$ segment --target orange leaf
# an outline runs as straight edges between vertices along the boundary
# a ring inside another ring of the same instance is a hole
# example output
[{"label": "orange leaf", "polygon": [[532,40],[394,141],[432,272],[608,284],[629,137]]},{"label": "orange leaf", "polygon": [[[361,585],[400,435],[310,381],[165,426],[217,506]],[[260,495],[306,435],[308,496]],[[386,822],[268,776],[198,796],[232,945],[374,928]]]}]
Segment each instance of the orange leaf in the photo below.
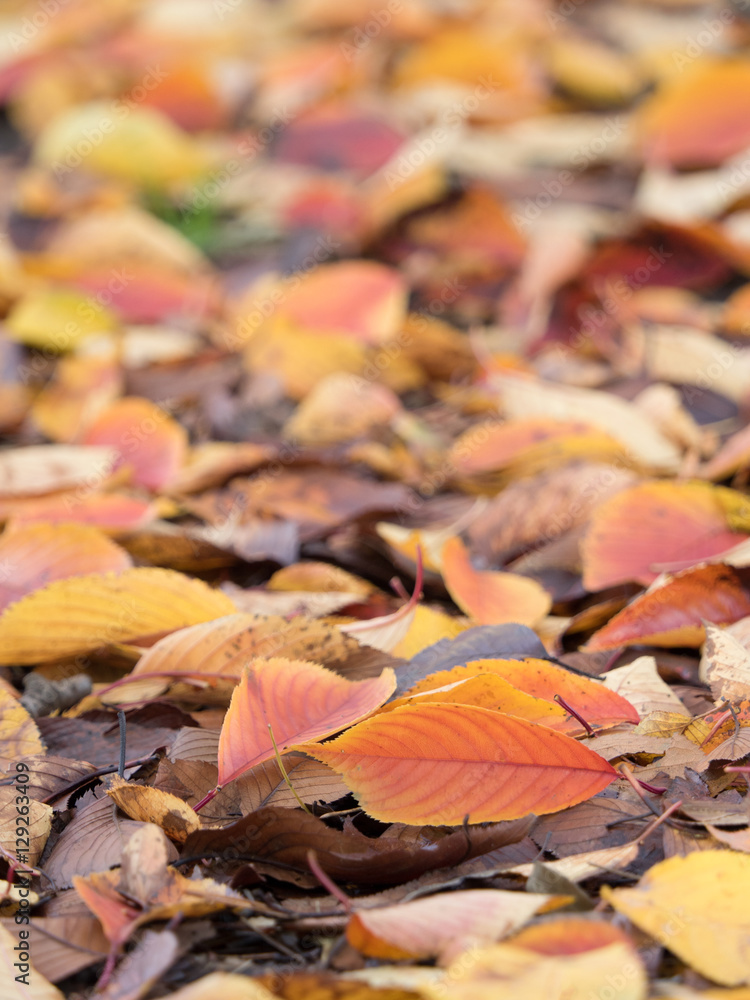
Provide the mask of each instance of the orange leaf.
[{"label": "orange leaf", "polygon": [[274,658],[269,660],[255,660],[245,671],[239,685],[235,690],[222,728],[219,746],[219,786],[223,786],[249,769],[275,755],[269,726],[280,752],[295,743],[317,740],[336,732],[364,718],[382,705],[395,690],[396,683],[394,671],[387,667],[378,678],[352,682],[319,665],[305,661]]},{"label": "orange leaf", "polygon": [[88,429],[84,437],[85,444],[112,445],[118,450],[120,457],[115,468],[126,466],[131,467],[133,483],[155,491],[162,488],[171,481],[184,463],[187,447],[187,435],[184,429],[162,409],[147,399],[130,397],[119,400],[106,409]]},{"label": "orange leaf", "polygon": [[730,532],[717,488],[707,483],[683,483],[659,481],[642,483],[622,491],[604,501],[593,513],[587,535],[582,546],[584,586],[589,590],[599,590],[620,583],[633,581],[648,585],[663,571],[681,570],[725,551],[746,539],[748,535]]},{"label": "orange leaf", "polygon": [[[499,471],[513,466],[537,451],[546,456],[550,453],[549,445],[553,442],[565,441],[570,438],[585,437],[597,432],[590,425],[576,421],[562,421],[547,417],[533,417],[500,424],[495,422],[477,425],[464,433],[454,444],[450,453],[450,459],[460,474],[469,475]],[[618,444],[611,439],[611,445]]]},{"label": "orange leaf", "polygon": [[371,957],[396,961],[406,958],[429,958],[439,956],[449,948],[453,949],[457,940],[492,942],[498,940],[525,923],[552,898],[548,894],[522,893],[505,890],[475,889],[450,893],[390,906],[360,910],[351,917],[346,932],[348,942],[360,952]]},{"label": "orange leaf", "polygon": [[141,912],[139,908],[129,904],[111,884],[108,872],[90,874],[88,877],[80,876],[73,876],[73,886],[85,904],[98,918],[109,941],[116,946],[123,944],[128,938],[137,924]]},{"label": "orange leaf", "polygon": [[279,314],[284,316],[300,329],[321,334],[336,334],[349,336],[366,343],[380,343],[395,335],[406,315],[406,286],[403,278],[396,270],[374,261],[358,260],[348,260],[322,265],[303,277],[295,276],[285,300],[279,308]]},{"label": "orange leaf", "polygon": [[127,553],[94,527],[75,524],[54,525],[42,523],[24,525],[10,524],[0,538],[0,565],[4,571],[0,580],[0,610],[27,594],[55,580],[97,572],[119,572],[131,566],[131,560]]},{"label": "orange leaf", "polygon": [[[750,67],[745,59],[722,60],[703,58],[669,76],[641,108],[639,125],[643,150],[647,158],[660,164],[690,167],[719,165],[728,157],[745,149],[750,143],[750,111],[745,97],[750,87]],[[685,62],[691,62],[691,57],[685,56]]]},{"label": "orange leaf", "polygon": [[467,614],[479,623],[488,625],[515,622],[532,625],[544,617],[551,608],[551,598],[537,582],[512,573],[485,571],[477,571],[472,567],[465,547],[459,538],[455,537],[447,541],[442,550],[442,571],[445,585],[456,604]]},{"label": "orange leaf", "polygon": [[748,570],[737,569],[721,564],[714,564],[683,571],[657,588],[640,595],[591,637],[585,647],[587,651],[601,651],[634,644],[648,644],[662,646],[701,646],[705,637],[704,620],[720,625],[734,622],[750,614],[750,597],[747,588],[750,578]]},{"label": "orange leaf", "polygon": [[[574,674],[545,660],[531,658],[524,660],[483,660],[470,662],[465,669],[488,671],[501,677],[520,690],[537,698],[553,702],[556,694],[560,696],[590,724],[604,727],[626,722],[638,723],[640,719],[638,712],[624,697],[604,686],[601,682]],[[581,731],[576,723],[575,731]]]},{"label": "orange leaf", "polygon": [[365,721],[324,746],[306,745],[299,748],[341,773],[367,813],[380,821],[456,825],[467,821],[477,823],[554,812],[585,800],[603,790],[618,774],[598,755],[566,735],[497,712],[471,706],[430,704],[417,707],[406,706]]},{"label": "orange leaf", "polygon": [[620,943],[632,946],[632,941],[621,929],[609,923],[579,916],[568,916],[526,927],[513,937],[509,943],[516,947],[521,947],[545,955],[570,955],[606,947],[614,943]]},{"label": "orange leaf", "polygon": [[462,704],[491,709],[566,733],[583,732],[583,728],[558,704],[525,693],[498,675],[488,672],[479,672],[475,663],[468,667],[459,667],[433,674],[407,692],[403,697],[389,703],[382,711],[390,711],[405,704],[419,705],[435,701],[451,704]]}]

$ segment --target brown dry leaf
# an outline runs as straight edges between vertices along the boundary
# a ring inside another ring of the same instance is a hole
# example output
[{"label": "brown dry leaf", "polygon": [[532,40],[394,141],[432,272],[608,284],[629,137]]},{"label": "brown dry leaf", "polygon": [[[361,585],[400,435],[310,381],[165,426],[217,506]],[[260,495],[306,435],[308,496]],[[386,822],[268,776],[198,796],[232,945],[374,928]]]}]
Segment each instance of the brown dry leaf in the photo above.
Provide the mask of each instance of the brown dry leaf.
[{"label": "brown dry leaf", "polygon": [[648,656],[641,656],[625,666],[610,670],[603,676],[602,681],[607,688],[616,692],[632,704],[642,719],[654,712],[665,712],[683,714],[689,717],[689,712],[679,698],[659,675],[654,657]]},{"label": "brown dry leaf", "polygon": [[660,774],[672,777],[683,777],[686,767],[698,771],[705,770],[709,763],[707,754],[681,732],[677,732],[672,737],[664,755],[645,767],[637,769],[636,777],[642,781],[653,782],[659,780]]},{"label": "brown dry leaf", "polygon": [[701,666],[701,679],[710,686],[715,699],[726,699],[733,702],[742,700],[750,691],[750,655],[747,650],[731,633],[706,623],[706,639]]},{"label": "brown dry leaf", "polygon": [[123,849],[122,860],[120,871],[120,888],[129,899],[134,900],[142,906],[147,907],[153,899],[157,898],[167,883],[168,877],[167,867],[169,854],[169,843],[163,830],[154,824],[147,822],[140,825]]},{"label": "brown dry leaf", "polygon": [[706,828],[714,839],[736,851],[740,851],[744,853],[750,853],[750,829],[736,830],[729,831],[721,829],[706,822]]},{"label": "brown dry leaf", "polygon": [[[30,799],[29,803],[23,803],[23,793],[15,786],[2,786],[0,790],[0,814],[3,818],[0,822],[0,843],[5,851],[13,855],[23,852],[26,862],[32,866],[36,866],[45,846],[51,830],[53,811],[49,805]],[[15,801],[18,794],[21,798],[21,802]]]},{"label": "brown dry leaf", "polygon": [[[25,968],[17,968],[16,964],[19,960],[19,954],[17,950],[19,943],[18,930],[12,935],[4,926],[0,926],[0,967],[4,980],[0,986],[0,997],[4,1000],[64,1000],[64,995],[45,978],[34,966],[33,961],[22,964]],[[24,977],[21,982],[18,976]]]},{"label": "brown dry leaf", "polygon": [[[8,608],[0,618],[0,640],[3,646],[0,662],[30,664],[92,650],[100,646],[166,631],[229,614],[235,610],[233,603],[226,595],[210,588],[203,582],[172,571],[158,568],[133,568],[118,574],[94,574],[57,581],[29,595]],[[45,631],[40,635],[38,623],[45,620]]]},{"label": "brown dry leaf", "polygon": [[[91,774],[96,769],[88,762],[51,755],[34,755],[24,758],[23,762],[28,768],[28,782],[26,794],[39,801],[53,800],[60,791]],[[7,775],[16,776],[15,768],[12,764]],[[65,807],[65,800],[56,807],[53,801],[53,808]]]},{"label": "brown dry leaf", "polygon": [[[109,945],[97,919],[91,916],[43,917],[35,915],[28,928],[34,968],[51,982],[59,982],[81,970],[106,959]],[[2,922],[3,926],[15,936],[19,925]]]},{"label": "brown dry leaf", "polygon": [[[160,640],[146,651],[124,683],[113,689],[111,696],[115,701],[143,698],[147,691],[157,694],[167,686],[170,676],[181,677],[196,682],[208,682],[217,674],[227,680],[239,680],[243,669],[251,659],[282,655],[302,658],[313,655],[322,663],[329,666],[340,665],[357,646],[354,640],[347,640],[340,631],[324,623],[300,616],[289,622],[280,616],[270,616],[242,613],[236,613],[178,630]],[[129,685],[130,678],[139,683]],[[147,681],[145,689],[141,681]]]},{"label": "brown dry leaf", "polygon": [[594,508],[613,494],[633,483],[635,474],[611,465],[588,463],[577,463],[512,482],[472,522],[467,532],[473,548],[494,558],[503,560],[518,554],[530,546],[553,541],[572,528],[587,523]]},{"label": "brown dry leaf", "polygon": [[[573,882],[583,881],[593,876],[597,876],[610,869],[625,869],[634,862],[639,852],[639,843],[635,840],[619,846],[584,852],[554,861],[546,862],[544,866],[551,871]],[[534,863],[513,866],[507,871],[530,878],[534,870]]]},{"label": "brown dry leaf", "polygon": [[282,878],[284,867],[309,872],[307,851],[313,849],[323,870],[333,879],[368,885],[396,885],[435,869],[446,868],[522,840],[531,825],[530,818],[456,830],[436,839],[425,837],[411,843],[387,837],[367,838],[356,830],[342,831],[331,828],[314,816],[295,810],[266,806],[221,829],[203,829],[190,836],[183,847],[185,855],[222,852],[229,847],[270,863],[278,862],[281,866],[277,877]]},{"label": "brown dry leaf", "polygon": [[[87,875],[93,872],[102,871],[121,863],[124,847],[131,838],[143,825],[118,815],[116,808],[110,799],[105,797],[88,805],[77,807],[72,820],[61,834],[45,864],[45,869],[60,888],[71,886],[74,875]],[[170,844],[169,861],[176,860],[177,850]]]},{"label": "brown dry leaf", "polygon": [[133,820],[155,825],[162,829],[169,838],[180,843],[184,842],[189,834],[200,828],[200,820],[191,807],[175,796],[155,788],[130,783],[113,775],[107,794],[125,814]]},{"label": "brown dry leaf", "polygon": [[388,428],[403,411],[398,397],[387,387],[357,377],[336,373],[321,379],[298,407],[294,414],[284,426],[284,436],[302,444],[319,445],[334,444],[363,437]]}]

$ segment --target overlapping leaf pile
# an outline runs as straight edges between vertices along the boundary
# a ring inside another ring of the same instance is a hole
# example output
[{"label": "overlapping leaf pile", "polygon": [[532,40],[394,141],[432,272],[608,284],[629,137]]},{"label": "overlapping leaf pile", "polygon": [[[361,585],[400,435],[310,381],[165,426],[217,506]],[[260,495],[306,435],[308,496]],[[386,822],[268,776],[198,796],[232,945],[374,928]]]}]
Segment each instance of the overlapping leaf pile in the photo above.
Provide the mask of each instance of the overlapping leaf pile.
[{"label": "overlapping leaf pile", "polygon": [[489,2],[266,0],[11,0],[0,10],[3,202],[0,272],[0,999],[175,997],[180,1000],[367,997],[386,999],[744,997],[750,987],[750,500],[750,211],[750,21],[743,3]]}]

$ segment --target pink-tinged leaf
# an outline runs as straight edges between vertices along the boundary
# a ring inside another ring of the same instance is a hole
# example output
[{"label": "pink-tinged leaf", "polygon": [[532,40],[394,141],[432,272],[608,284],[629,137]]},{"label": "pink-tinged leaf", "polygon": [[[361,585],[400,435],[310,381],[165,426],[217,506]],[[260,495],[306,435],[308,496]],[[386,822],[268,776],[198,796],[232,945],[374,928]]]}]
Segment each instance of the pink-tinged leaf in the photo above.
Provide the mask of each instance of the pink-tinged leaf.
[{"label": "pink-tinged leaf", "polygon": [[8,526],[0,538],[0,610],[29,593],[55,580],[92,573],[119,572],[131,567],[130,556],[96,528],[77,524],[54,525],[42,523],[19,525],[14,523]]},{"label": "pink-tinged leaf", "polygon": [[382,705],[396,689],[396,679],[392,669],[386,668],[379,677],[361,681],[349,681],[324,667],[307,661],[274,658],[269,660],[256,659],[244,672],[240,683],[235,690],[222,728],[219,746],[219,785],[223,786],[254,766],[274,756],[274,739],[280,752],[290,748],[292,744],[322,739],[365,718]]},{"label": "pink-tinged leaf", "polygon": [[187,434],[183,427],[163,410],[147,399],[131,397],[119,400],[102,413],[88,429],[85,435],[85,442],[89,444],[111,445],[117,449],[120,457],[115,468],[129,467],[132,471],[132,479],[134,483],[156,491],[170,483],[184,463],[187,450]]},{"label": "pink-tinged leaf", "polygon": [[633,581],[648,585],[663,571],[681,570],[726,551],[746,539],[746,535],[730,531],[725,513],[715,487],[702,482],[688,483],[659,481],[641,483],[618,493],[603,502],[593,513],[589,529],[582,546],[584,586],[593,592],[621,583]]}]

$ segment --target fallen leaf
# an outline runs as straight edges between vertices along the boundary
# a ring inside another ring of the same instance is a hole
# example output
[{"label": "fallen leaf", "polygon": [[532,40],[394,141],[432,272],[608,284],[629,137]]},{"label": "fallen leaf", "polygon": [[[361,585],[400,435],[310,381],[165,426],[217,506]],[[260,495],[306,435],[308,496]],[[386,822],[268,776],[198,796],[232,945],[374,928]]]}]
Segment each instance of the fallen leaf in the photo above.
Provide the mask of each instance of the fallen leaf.
[{"label": "fallen leaf", "polygon": [[[104,797],[88,805],[76,807],[72,819],[55,844],[45,864],[45,869],[60,888],[72,885],[74,875],[86,875],[99,871],[104,871],[121,863],[124,847],[129,840],[144,824],[118,816],[115,804],[108,798]],[[171,844],[167,860],[174,861],[177,857],[177,851]]]},{"label": "fallen leaf", "polygon": [[624,696],[613,691],[598,681],[577,675],[545,660],[527,658],[523,660],[485,660],[471,661],[467,666],[468,670],[485,670],[503,678],[515,687],[535,697],[554,703],[556,694],[562,698],[588,722],[605,728],[623,722],[639,723],[640,719],[637,710]]},{"label": "fallen leaf", "polygon": [[168,486],[178,473],[184,462],[187,449],[187,434],[183,427],[163,409],[148,400],[134,397],[126,397],[111,404],[88,426],[83,439],[85,444],[114,447],[120,455],[113,469],[128,468],[134,485],[157,491]]},{"label": "fallen leaf", "polygon": [[[53,811],[49,805],[34,800],[24,803],[20,784],[0,787],[0,814],[3,818],[0,822],[0,844],[5,851],[15,856],[20,852],[28,865],[36,866],[42,854],[51,830]],[[16,801],[16,796],[20,796],[21,801]]]},{"label": "fallen leaf", "polygon": [[[0,969],[5,968],[5,981],[2,987],[2,1000],[63,1000],[64,995],[37,971],[32,961],[23,962],[17,967],[20,957],[19,952],[19,944],[25,944],[17,936],[13,935],[4,927],[0,927]],[[23,953],[28,955],[30,950],[20,949]],[[19,981],[19,976],[24,978]]]},{"label": "fallen leaf", "polygon": [[714,699],[726,699],[733,702],[743,699],[750,690],[750,655],[743,645],[730,633],[707,622],[706,627],[706,639],[701,667],[701,679],[710,686]]},{"label": "fallen leaf", "polygon": [[565,808],[596,794],[616,777],[616,772],[598,756],[569,737],[498,712],[462,705],[429,704],[416,707],[406,706],[362,722],[323,747],[310,744],[297,747],[341,773],[367,813],[383,822],[430,823],[457,825],[467,820],[476,823],[521,817],[531,812],[541,814]]},{"label": "fallen leaf", "polygon": [[266,660],[255,659],[244,671],[239,685],[235,690],[222,728],[219,746],[219,786],[224,786],[252,767],[273,756],[275,752],[274,743],[280,752],[306,740],[317,740],[343,729],[364,718],[385,702],[395,688],[395,675],[387,667],[378,679],[350,681],[317,664],[306,661],[273,658]]},{"label": "fallen leaf", "polygon": [[704,483],[659,482],[643,483],[624,489],[598,506],[591,516],[590,525],[582,546],[584,587],[592,591],[601,590],[619,583],[634,581],[647,586],[663,571],[681,570],[726,551],[745,539],[746,535],[730,531],[718,493],[719,489]]},{"label": "fallen leaf", "polygon": [[618,911],[705,977],[724,986],[739,986],[750,982],[750,969],[747,962],[748,915],[745,901],[750,885],[750,857],[729,851],[705,851],[668,859],[652,867],[634,888],[601,888],[603,898]]},{"label": "fallen leaf", "polygon": [[[127,181],[163,188],[177,182],[195,179],[207,170],[209,164],[202,150],[168,118],[152,108],[131,106],[123,116],[120,112],[120,102],[96,101],[72,107],[51,122],[40,136],[35,147],[35,158],[38,163],[67,172],[83,163],[86,169]],[[100,138],[94,144],[87,137],[90,133]],[[88,148],[88,155],[83,157],[76,150]]]},{"label": "fallen leaf", "polygon": [[11,522],[0,537],[0,565],[4,570],[5,581],[0,581],[0,610],[29,593],[55,580],[94,573],[120,572],[131,567],[131,560],[128,554],[95,527],[78,524],[51,525],[42,523],[22,524]]},{"label": "fallen leaf", "polygon": [[633,706],[641,717],[654,712],[667,712],[688,715],[687,709],[679,698],[659,675],[655,658],[649,656],[641,656],[624,666],[609,670],[602,678],[603,685],[610,690],[619,694]]},{"label": "fallen leaf", "polygon": [[750,614],[750,599],[745,588],[746,571],[719,564],[714,564],[683,571],[655,586],[635,599],[590,638],[584,648],[589,651],[598,651],[636,644],[648,644],[668,647],[674,645],[697,647],[701,645],[705,636],[703,620],[726,625]]},{"label": "fallen leaf", "polygon": [[[38,590],[12,605],[0,617],[0,637],[4,647],[0,662],[31,664],[91,650],[99,646],[175,629],[186,625],[232,613],[236,609],[229,598],[200,581],[169,570],[157,568],[133,568],[118,574],[91,574],[58,581]],[[40,620],[45,622],[44,633],[37,628]]]},{"label": "fallen leaf", "polygon": [[508,374],[493,374],[492,381],[500,394],[506,416],[515,419],[545,417],[567,421],[579,421],[600,428],[621,443],[636,462],[653,471],[675,472],[679,463],[679,450],[658,428],[657,424],[635,405],[605,392],[544,382]]},{"label": "fallen leaf", "polygon": [[551,610],[551,598],[537,582],[524,577],[509,573],[475,570],[472,566],[463,543],[456,537],[446,542],[442,550],[442,573],[446,587],[454,600],[465,613],[480,624],[489,625],[511,622],[532,625],[540,621]]},{"label": "fallen leaf", "polygon": [[[553,1000],[582,1000],[591,996],[600,996],[610,989],[616,989],[620,1000],[644,1000],[649,989],[646,973],[636,951],[631,946],[618,942],[599,948],[570,955],[540,955],[512,943],[496,945],[475,951],[469,964],[460,955],[446,971],[444,981],[435,985],[425,984],[421,992],[430,1000],[448,995],[456,1000],[511,1000],[519,996],[544,997]],[[609,985],[614,980],[618,987]]]},{"label": "fallen leaf", "polygon": [[7,691],[0,687],[0,758],[9,762],[23,762],[37,754],[44,754],[45,748],[37,725],[23,706]]},{"label": "fallen leaf", "polygon": [[392,960],[439,958],[465,941],[473,945],[497,941],[528,921],[538,911],[555,898],[547,894],[522,893],[500,890],[466,890],[404,903],[396,906],[356,911],[350,919],[346,931],[347,941],[360,952],[370,957]]},{"label": "fallen leaf", "polygon": [[170,839],[184,843],[188,835],[200,828],[200,820],[191,807],[178,798],[156,788],[134,784],[114,776],[106,793],[123,812],[133,820],[155,825],[163,830]]},{"label": "fallen leaf", "polygon": [[77,488],[82,491],[81,496],[73,496],[71,503],[84,498],[94,489],[101,488],[111,476],[117,456],[116,450],[110,447],[56,444],[6,450],[0,456],[0,496],[13,498],[25,496],[36,496],[55,491]]},{"label": "fallen leaf", "polygon": [[480,856],[523,839],[532,823],[529,818],[453,831],[437,839],[425,838],[410,842],[389,838],[368,838],[355,831],[342,831],[330,827],[317,817],[294,810],[265,806],[220,829],[203,829],[191,835],[182,847],[185,855],[233,850],[240,856],[246,854],[304,872],[309,871],[307,851],[313,849],[323,870],[332,878],[363,885],[396,885],[435,869],[447,868],[461,861]]},{"label": "fallen leaf", "polygon": [[722,162],[726,157],[744,150],[750,140],[750,123],[745,105],[736,97],[750,81],[747,64],[738,59],[705,58],[693,63],[691,56],[679,52],[686,63],[661,83],[652,96],[642,105],[637,123],[641,148],[646,158],[651,161],[685,167],[711,166]]}]

